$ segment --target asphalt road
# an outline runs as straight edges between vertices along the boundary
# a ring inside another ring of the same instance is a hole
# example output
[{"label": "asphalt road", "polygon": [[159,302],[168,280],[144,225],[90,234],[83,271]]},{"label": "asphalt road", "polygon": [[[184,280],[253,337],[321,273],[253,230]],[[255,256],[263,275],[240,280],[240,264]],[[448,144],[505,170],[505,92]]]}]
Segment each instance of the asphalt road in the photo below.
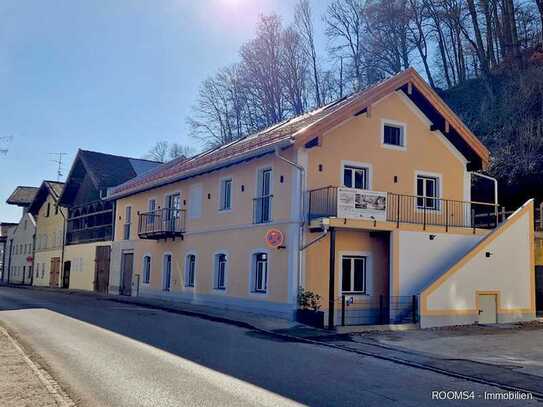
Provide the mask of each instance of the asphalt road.
[{"label": "asphalt road", "polygon": [[[0,321],[23,342],[26,347],[32,350],[71,396],[82,406],[227,406],[246,405],[272,406],[302,404],[315,406],[430,405],[467,404],[462,400],[432,401],[432,391],[473,391],[476,399],[472,404],[480,404],[485,391],[499,393],[499,389],[385,361],[319,346],[283,340],[238,327],[187,316],[114,302],[89,296],[24,289],[0,287]],[[499,405],[520,405],[504,402]]]}]

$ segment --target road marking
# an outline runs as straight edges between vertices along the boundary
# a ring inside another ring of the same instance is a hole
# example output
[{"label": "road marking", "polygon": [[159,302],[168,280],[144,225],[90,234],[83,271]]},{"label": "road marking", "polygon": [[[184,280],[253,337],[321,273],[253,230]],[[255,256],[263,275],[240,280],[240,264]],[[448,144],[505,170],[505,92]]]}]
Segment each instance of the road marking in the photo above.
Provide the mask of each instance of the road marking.
[{"label": "road marking", "polygon": [[48,391],[54,398],[58,405],[64,407],[71,407],[76,405],[73,401],[61,387],[55,379],[43,368],[36,362],[32,361],[14,338],[10,335],[6,329],[0,327],[0,333],[6,336],[21,355],[25,361],[38,377]]}]

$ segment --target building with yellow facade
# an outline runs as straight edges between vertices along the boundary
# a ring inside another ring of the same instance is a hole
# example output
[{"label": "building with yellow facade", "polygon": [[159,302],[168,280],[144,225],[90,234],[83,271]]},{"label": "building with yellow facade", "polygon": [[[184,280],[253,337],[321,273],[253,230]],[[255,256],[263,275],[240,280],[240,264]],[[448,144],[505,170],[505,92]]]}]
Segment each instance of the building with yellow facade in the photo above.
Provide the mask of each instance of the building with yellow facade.
[{"label": "building with yellow facade", "polygon": [[60,182],[48,181],[43,181],[29,209],[36,222],[34,263],[33,266],[34,273],[33,286],[47,286],[55,288],[62,287],[68,288],[62,281],[62,272],[61,268],[63,256],[65,227],[66,210],[59,206],[59,199],[63,189],[64,184]]},{"label": "building with yellow facade", "polygon": [[502,217],[496,201],[474,203],[471,198],[472,180],[489,162],[489,151],[414,70],[409,69],[364,91],[236,141],[188,159],[176,159],[109,190],[108,199],[115,202],[115,224],[111,258],[109,292],[136,295],[239,309],[293,318],[299,306],[297,299],[300,288],[320,296],[320,303],[327,325],[416,322],[423,326],[526,320],[535,317],[534,283],[533,205],[531,201],[508,218]]}]

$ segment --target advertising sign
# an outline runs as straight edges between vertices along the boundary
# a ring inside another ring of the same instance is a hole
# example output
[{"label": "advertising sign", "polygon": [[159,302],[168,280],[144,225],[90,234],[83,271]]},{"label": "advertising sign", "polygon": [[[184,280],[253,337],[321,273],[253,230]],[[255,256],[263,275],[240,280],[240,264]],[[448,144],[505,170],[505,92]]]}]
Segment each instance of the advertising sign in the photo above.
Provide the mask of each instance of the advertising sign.
[{"label": "advertising sign", "polygon": [[348,188],[338,188],[337,197],[337,218],[360,219],[373,219],[382,221],[386,220],[387,196],[386,192],[381,192]]}]

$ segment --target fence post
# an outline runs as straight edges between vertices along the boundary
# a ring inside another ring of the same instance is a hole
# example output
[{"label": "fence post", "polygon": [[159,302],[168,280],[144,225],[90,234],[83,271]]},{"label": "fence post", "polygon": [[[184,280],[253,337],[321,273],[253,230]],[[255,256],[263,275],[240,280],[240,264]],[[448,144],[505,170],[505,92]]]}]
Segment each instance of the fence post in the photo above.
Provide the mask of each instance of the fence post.
[{"label": "fence post", "polygon": [[426,200],[427,199],[423,198],[423,230],[426,230]]},{"label": "fence post", "polygon": [[345,296],[346,295],[342,294],[342,303],[341,318],[341,322],[342,326],[345,326],[345,313],[346,301]]},{"label": "fence post", "polygon": [[495,219],[496,221],[495,226],[497,229],[499,222],[499,212],[498,207],[499,206],[495,205]]},{"label": "fence post", "polygon": [[473,230],[473,234],[477,233],[476,232],[475,219],[475,210],[473,209],[471,209],[471,219]]},{"label": "fence post", "polygon": [[446,232],[448,232],[449,220],[449,201],[447,200],[444,202],[446,203],[445,207],[446,211],[445,210],[446,222],[445,228],[446,226]]},{"label": "fence post", "polygon": [[413,323],[417,323],[417,297],[418,296],[414,295],[412,297],[412,305],[413,319]]},{"label": "fence post", "polygon": [[505,222],[506,218],[506,214],[505,216],[506,211],[504,206],[502,206],[502,223]]}]

